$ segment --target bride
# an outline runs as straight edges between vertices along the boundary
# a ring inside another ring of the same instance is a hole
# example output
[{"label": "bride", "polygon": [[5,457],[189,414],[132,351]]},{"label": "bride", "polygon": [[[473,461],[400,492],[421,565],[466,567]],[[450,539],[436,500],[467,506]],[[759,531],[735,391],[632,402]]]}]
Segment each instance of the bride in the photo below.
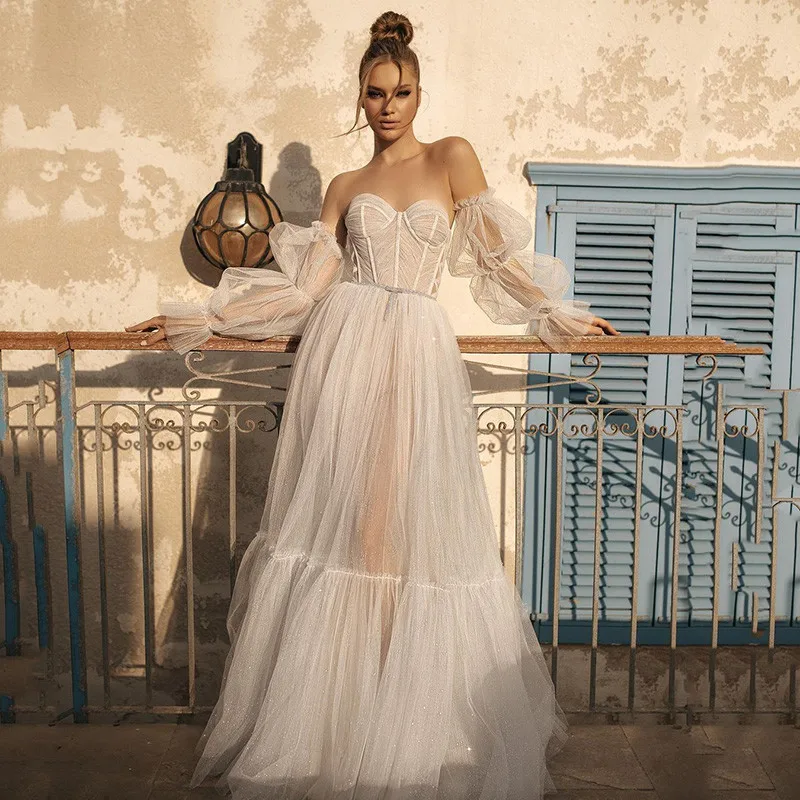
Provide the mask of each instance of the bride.
[{"label": "bride", "polygon": [[204,305],[166,303],[160,315],[126,329],[149,332],[143,345],[164,339],[183,354],[215,334],[259,340],[278,334],[302,334],[291,372],[262,521],[243,557],[228,612],[229,649],[218,700],[199,742],[192,787],[211,774],[235,799],[280,798],[287,800],[533,800],[554,789],[545,761],[566,739],[565,720],[525,607],[502,568],[477,446],[470,382],[448,316],[435,299],[444,265],[455,275],[468,276],[474,301],[497,323],[524,323],[557,350],[574,334],[617,334],[611,323],[588,312],[588,304],[564,299],[570,276],[561,260],[526,250],[532,236],[529,222],[495,195],[469,142],[455,136],[428,143],[418,141],[411,127],[420,102],[419,68],[408,18],[388,11],[376,20],[359,70],[360,100],[375,139],[374,157],[364,167],[335,176],[327,189],[319,219],[304,227],[281,221],[270,234],[277,270],[229,268]]}]

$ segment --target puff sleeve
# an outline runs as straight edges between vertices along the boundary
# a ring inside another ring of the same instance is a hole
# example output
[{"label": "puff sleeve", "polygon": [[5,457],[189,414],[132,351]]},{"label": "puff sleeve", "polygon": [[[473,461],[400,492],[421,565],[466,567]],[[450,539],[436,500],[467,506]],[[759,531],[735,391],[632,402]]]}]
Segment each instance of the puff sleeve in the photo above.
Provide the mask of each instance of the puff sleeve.
[{"label": "puff sleeve", "polygon": [[525,250],[532,237],[532,229],[527,219],[495,195],[494,186],[453,204],[456,212],[448,257],[448,268],[453,275],[471,277],[470,288],[475,301],[494,322],[505,324],[529,323],[530,331],[556,350],[562,349],[569,337],[587,334],[595,315],[589,311],[589,302],[563,298],[570,284],[570,275],[563,261],[551,255]]},{"label": "puff sleeve", "polygon": [[270,231],[270,245],[280,272],[270,268],[228,268],[223,272],[221,280],[204,304],[166,302],[161,304],[160,313],[166,316],[165,330],[168,341],[176,352],[185,353],[200,346],[213,334],[261,341],[274,335],[301,334],[313,308],[341,278],[345,255],[333,232],[318,219],[307,227],[281,221]]}]

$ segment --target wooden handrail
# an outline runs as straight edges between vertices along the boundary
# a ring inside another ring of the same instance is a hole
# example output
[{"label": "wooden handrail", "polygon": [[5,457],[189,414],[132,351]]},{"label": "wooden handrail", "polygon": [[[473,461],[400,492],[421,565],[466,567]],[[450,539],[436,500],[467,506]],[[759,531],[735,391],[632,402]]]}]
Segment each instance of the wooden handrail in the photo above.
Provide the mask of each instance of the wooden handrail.
[{"label": "wooden handrail", "polygon": [[[562,352],[574,354],[630,354],[719,355],[724,354],[743,355],[763,355],[763,347],[744,347],[715,336],[584,336],[572,338],[570,347]],[[0,331],[0,350],[53,350],[58,353],[68,350],[167,351],[172,348],[165,342],[144,346],[140,345],[144,334],[112,331],[70,331],[58,332]],[[458,345],[462,353],[553,353],[551,349],[535,335],[485,335],[481,336],[456,336]],[[197,349],[205,351],[259,352],[286,353],[295,351],[302,337],[296,336],[275,336],[263,342],[214,336]]]}]

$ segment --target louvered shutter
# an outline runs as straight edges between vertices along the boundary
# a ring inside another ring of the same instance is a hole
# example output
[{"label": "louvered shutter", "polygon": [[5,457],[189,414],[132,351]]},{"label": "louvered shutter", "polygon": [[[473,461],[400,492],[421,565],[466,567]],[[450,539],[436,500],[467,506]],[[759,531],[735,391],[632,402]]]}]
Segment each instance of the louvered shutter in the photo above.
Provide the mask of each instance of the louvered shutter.
[{"label": "louvered shutter", "polygon": [[[621,333],[632,335],[665,335],[669,328],[669,306],[662,301],[669,294],[673,227],[673,207],[668,205],[617,203],[594,204],[578,202],[551,207],[558,215],[555,253],[573,268],[573,296],[590,302],[595,313],[612,321]],[[580,436],[564,440],[562,570],[559,602],[563,641],[583,640],[591,615],[595,524],[596,442],[590,437]],[[606,438],[603,445],[603,475],[604,495],[601,528],[600,607],[601,630],[629,618],[632,590],[633,522],[635,459],[635,441],[623,435]],[[663,402],[665,357],[605,356],[599,376],[594,380],[603,395],[602,408],[620,423],[633,420],[624,408]],[[589,370],[580,356],[533,356],[532,368],[586,376]],[[645,455],[644,499],[653,502],[660,496],[662,449],[660,445]],[[544,392],[534,393],[535,402],[565,402],[578,405],[584,404],[591,389],[580,383],[552,391],[544,401]],[[651,531],[641,541],[640,557],[645,573],[655,569],[657,531]],[[550,576],[543,572],[538,577],[541,594],[533,599],[546,608]],[[649,620],[654,598],[641,591],[638,615]],[[553,442],[541,442],[540,458],[553,449]],[[589,421],[589,416],[573,415],[576,423]],[[552,510],[552,503],[540,509],[545,515]],[[540,463],[539,475],[547,473]],[[541,483],[538,492],[547,491]]]},{"label": "louvered shutter", "polygon": [[[766,439],[761,545],[754,542],[757,508],[755,483],[759,453],[756,439],[740,437],[726,439],[723,484],[725,500],[721,530],[720,559],[727,574],[720,582],[720,592],[721,642],[749,640],[753,592],[758,594],[758,616],[765,620],[769,613],[770,556],[772,524],[769,502],[772,476],[771,450],[766,444],[780,436],[782,425],[782,397],[772,389],[789,387],[785,380],[791,350],[794,304],[796,300],[795,263],[798,240],[789,235],[794,226],[795,205],[732,203],[710,206],[680,206],[677,225],[693,248],[689,254],[688,333],[718,335],[739,344],[761,346],[766,355],[748,357],[722,356],[702,398],[689,366],[684,379],[681,399],[689,409],[684,450],[684,469],[690,477],[689,492],[685,490],[682,529],[688,545],[682,553],[679,582],[682,588],[682,606],[691,609],[692,622],[709,621],[712,611],[712,571],[717,454],[714,441],[715,395],[719,382],[723,387],[724,408],[763,406]],[[757,411],[729,412],[728,425],[755,425]],[[793,562],[793,543],[788,536],[778,543],[778,563]],[[779,591],[776,614],[786,620],[790,615],[786,593]],[[731,588],[730,572],[734,542],[739,546],[738,569]]]},{"label": "louvered shutter", "polygon": [[[679,589],[679,642],[707,643],[711,601],[716,469],[714,434],[714,391],[722,383],[725,407],[763,405],[767,438],[761,545],[754,545],[756,440],[727,439],[722,487],[725,501],[720,552],[721,643],[765,640],[750,637],[752,592],[758,592],[760,621],[769,614],[771,442],[783,435],[782,462],[776,466],[781,497],[800,497],[796,449],[800,434],[800,393],[788,394],[785,409],[776,390],[800,389],[800,187],[796,172],[780,168],[728,166],[711,169],[527,164],[528,178],[537,186],[536,249],[554,253],[575,269],[575,293],[626,333],[719,335],[738,343],[762,345],[765,357],[721,357],[715,377],[701,385],[697,379],[708,370],[681,356],[606,358],[599,382],[607,403],[685,406]],[[668,642],[675,461],[674,442],[646,442],[640,570],[639,642]],[[568,443],[564,461],[562,591],[559,600],[562,641],[588,641],[593,553],[595,453],[588,437]],[[541,439],[525,458],[525,533],[522,591],[546,642],[549,634],[555,460],[552,440]],[[629,542],[632,520],[614,497],[603,504],[601,561],[600,641],[625,642],[628,626],[613,621],[629,609]],[[778,642],[795,642],[800,604],[795,578],[800,571],[796,515],[783,505],[777,553]],[[605,441],[604,475],[620,496],[630,492],[631,448]],[[531,357],[531,369],[555,373],[586,373],[580,359],[556,355]],[[543,389],[531,386],[530,403],[579,403],[586,392],[576,387]],[[731,548],[735,541],[741,554],[731,591]],[[727,419],[730,424],[743,424],[741,415]],[[651,234],[653,253],[649,265],[647,252]]]}]

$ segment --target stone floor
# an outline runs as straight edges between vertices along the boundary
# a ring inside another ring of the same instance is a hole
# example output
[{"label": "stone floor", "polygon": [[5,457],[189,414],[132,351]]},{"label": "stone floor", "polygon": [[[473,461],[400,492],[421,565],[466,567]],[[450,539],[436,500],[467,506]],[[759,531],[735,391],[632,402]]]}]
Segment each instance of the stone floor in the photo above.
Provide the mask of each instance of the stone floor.
[{"label": "stone floor", "polygon": [[[775,724],[741,725],[731,723],[684,727],[649,724],[619,725],[571,723],[571,737],[563,751],[551,762],[551,771],[560,791],[547,800],[784,800],[800,799],[800,729]],[[210,783],[191,791],[185,788],[194,762],[194,747],[202,729],[202,725],[139,723],[74,725],[66,720],[54,726],[22,723],[0,726],[0,797],[6,800],[183,800],[187,798],[221,798]]]}]

